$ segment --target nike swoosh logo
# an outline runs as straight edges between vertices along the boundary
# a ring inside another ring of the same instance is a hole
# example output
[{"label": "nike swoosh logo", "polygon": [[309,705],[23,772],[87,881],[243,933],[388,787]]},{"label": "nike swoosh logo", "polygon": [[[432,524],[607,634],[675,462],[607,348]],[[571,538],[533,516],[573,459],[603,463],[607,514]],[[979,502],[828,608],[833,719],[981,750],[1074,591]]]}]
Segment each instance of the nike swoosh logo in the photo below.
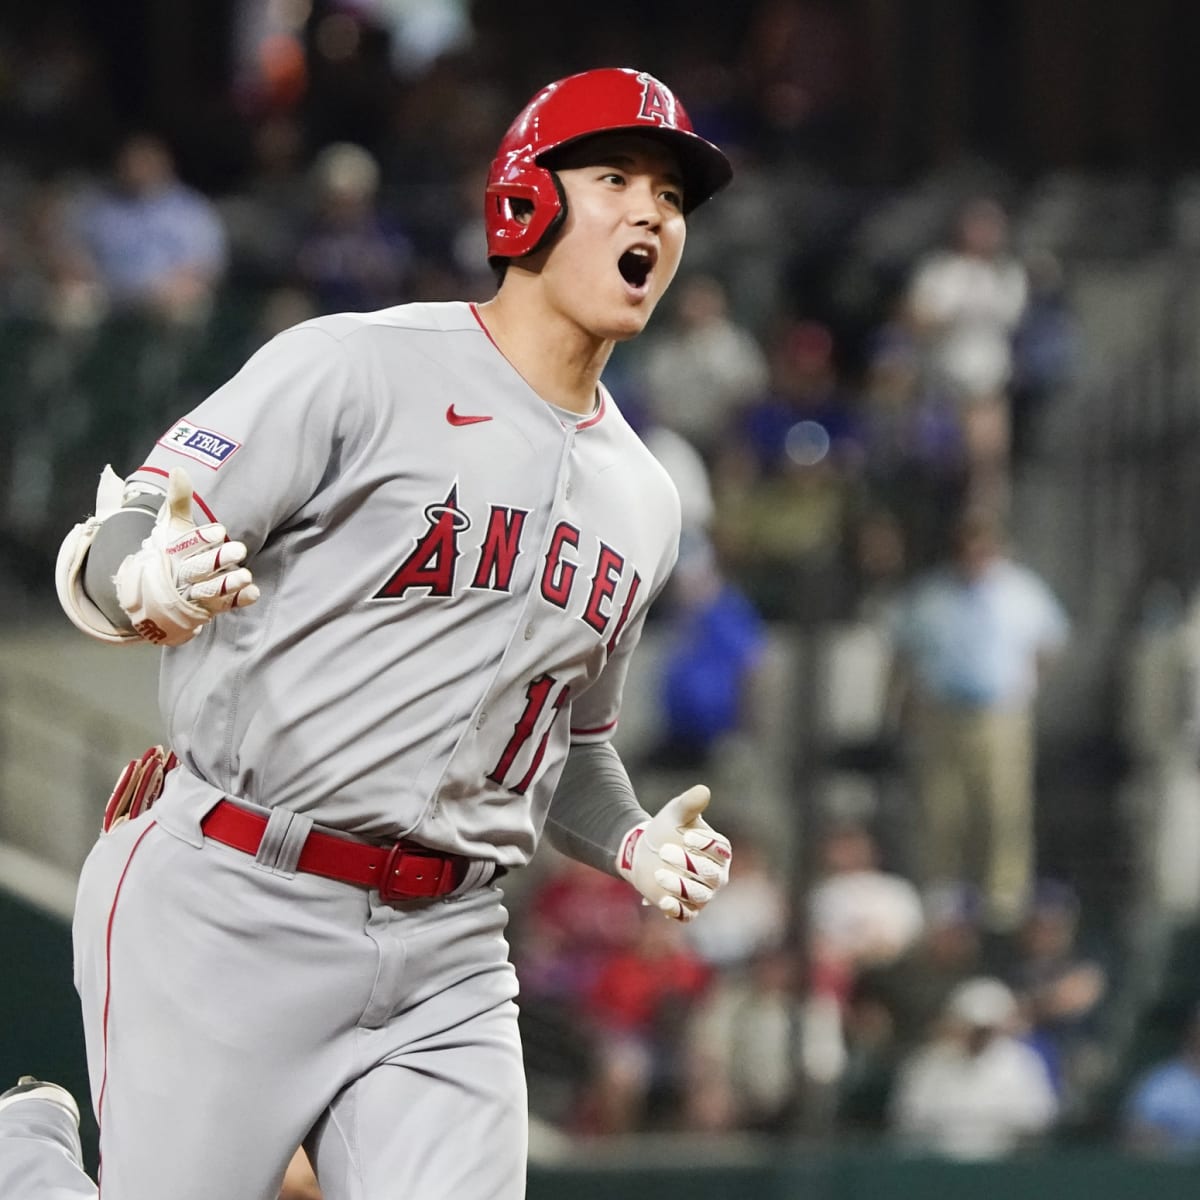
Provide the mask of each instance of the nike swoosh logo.
[{"label": "nike swoosh logo", "polygon": [[463,415],[456,412],[453,402],[446,410],[446,419],[452,426],[463,426],[489,421],[494,418],[489,415]]}]

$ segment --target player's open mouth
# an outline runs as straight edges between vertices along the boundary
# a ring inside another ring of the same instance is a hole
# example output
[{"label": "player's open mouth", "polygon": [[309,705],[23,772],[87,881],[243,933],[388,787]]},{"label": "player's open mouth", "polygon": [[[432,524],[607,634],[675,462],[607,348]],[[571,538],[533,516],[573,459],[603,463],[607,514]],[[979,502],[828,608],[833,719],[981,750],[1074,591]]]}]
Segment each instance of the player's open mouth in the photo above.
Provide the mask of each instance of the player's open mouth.
[{"label": "player's open mouth", "polygon": [[646,289],[647,282],[656,262],[657,254],[653,247],[638,244],[622,254],[618,262],[618,268],[625,282],[635,291],[642,292]]}]

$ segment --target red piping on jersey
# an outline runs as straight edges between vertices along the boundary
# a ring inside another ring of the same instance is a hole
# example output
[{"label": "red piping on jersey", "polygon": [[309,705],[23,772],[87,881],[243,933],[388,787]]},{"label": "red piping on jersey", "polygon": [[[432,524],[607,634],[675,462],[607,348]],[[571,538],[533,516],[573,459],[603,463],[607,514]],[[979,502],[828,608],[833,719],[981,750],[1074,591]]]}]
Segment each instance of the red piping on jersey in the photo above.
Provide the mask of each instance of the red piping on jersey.
[{"label": "red piping on jersey", "polygon": [[[479,326],[493,346],[517,372],[524,379],[520,372],[511,362],[495,341],[485,323],[475,302],[469,302],[469,308]],[[596,411],[586,419],[578,423],[575,427],[579,431],[595,424],[605,415],[606,407],[606,401],[604,389],[598,387],[599,401]],[[526,384],[532,388],[525,379]]]},{"label": "red piping on jersey", "polygon": [[[219,523],[216,517],[208,506],[204,501],[197,493],[193,492],[193,499],[196,504],[204,513],[208,517],[209,521],[215,524]],[[160,468],[144,465],[137,470],[166,477],[168,476],[168,472]]]},{"label": "red piping on jersey", "polygon": [[599,402],[596,411],[592,416],[581,422],[576,426],[576,430],[582,430],[596,424],[600,421],[605,414],[606,408],[606,399],[604,389],[599,387]]},{"label": "red piping on jersey", "polygon": [[[114,919],[117,905],[125,879],[134,857],[143,840],[156,823],[151,821],[135,842],[130,852],[115,889],[106,925],[105,944],[105,990],[102,1020],[102,1076],[96,1109],[98,1125],[103,1119],[103,1107],[107,1083],[107,1057],[109,1012],[111,996],[111,945]],[[97,1197],[101,1194],[98,1185]]]},{"label": "red piping on jersey", "polygon": [[600,727],[579,729],[572,727],[570,731],[572,736],[591,736],[608,732],[615,728],[618,722],[614,720]]},{"label": "red piping on jersey", "polygon": [[503,353],[493,338],[482,317],[475,302],[470,302],[469,306],[471,313],[485,335],[494,347],[503,355]]}]

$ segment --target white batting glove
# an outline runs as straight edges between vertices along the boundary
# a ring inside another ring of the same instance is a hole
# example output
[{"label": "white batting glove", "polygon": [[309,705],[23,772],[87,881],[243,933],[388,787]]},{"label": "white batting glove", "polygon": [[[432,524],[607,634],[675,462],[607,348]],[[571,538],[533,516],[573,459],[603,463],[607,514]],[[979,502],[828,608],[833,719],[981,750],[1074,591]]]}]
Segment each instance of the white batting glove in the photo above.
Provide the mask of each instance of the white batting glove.
[{"label": "white batting glove", "polygon": [[655,817],[633,828],[623,839],[617,858],[617,872],[639,891],[646,901],[670,918],[683,922],[690,922],[728,880],[732,852],[728,839],[713,829],[700,817],[710,801],[710,789],[703,785],[696,785],[667,802]]},{"label": "white batting glove", "polygon": [[169,474],[166,498],[157,515],[155,526],[138,551],[124,559],[115,576],[118,601],[140,637],[157,645],[176,646],[188,642],[217,613],[253,604],[260,594],[249,570],[242,566],[248,551],[242,542],[226,541],[226,529],[219,523],[197,526],[192,519],[192,483],[184,470],[174,467]]}]

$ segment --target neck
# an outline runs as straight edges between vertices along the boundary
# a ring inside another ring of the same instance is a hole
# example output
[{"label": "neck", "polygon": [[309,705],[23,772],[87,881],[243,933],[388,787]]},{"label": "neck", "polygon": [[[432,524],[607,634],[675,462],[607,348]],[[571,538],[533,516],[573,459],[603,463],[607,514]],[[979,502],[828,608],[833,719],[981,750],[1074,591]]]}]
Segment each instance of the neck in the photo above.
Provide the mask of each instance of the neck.
[{"label": "neck", "polygon": [[478,306],[479,315],[496,345],[535,392],[548,403],[585,416],[595,409],[600,377],[615,344],[612,340],[600,338],[584,329],[563,313],[547,305],[537,289],[522,285],[520,277],[506,280],[505,285],[493,299]]}]

